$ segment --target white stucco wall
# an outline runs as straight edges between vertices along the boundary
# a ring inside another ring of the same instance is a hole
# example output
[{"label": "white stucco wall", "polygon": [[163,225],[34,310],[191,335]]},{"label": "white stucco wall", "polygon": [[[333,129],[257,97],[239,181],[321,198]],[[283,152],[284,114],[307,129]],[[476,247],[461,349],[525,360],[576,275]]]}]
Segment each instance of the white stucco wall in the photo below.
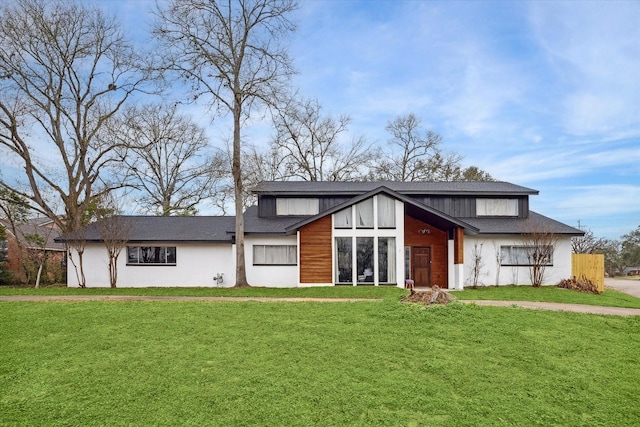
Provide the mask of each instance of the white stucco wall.
[{"label": "white stucco wall", "polygon": [[[288,236],[245,236],[245,258],[247,279],[250,285],[255,286],[278,287],[295,287],[299,285],[298,269],[298,265],[285,266],[279,265],[253,265],[253,245],[298,245],[296,234]],[[297,260],[299,264],[299,248],[298,246]]]},{"label": "white stucco wall", "polygon": [[[529,267],[500,266],[498,259],[501,245],[517,246],[522,245],[522,241],[517,238],[500,236],[465,236],[463,283],[465,287],[471,286],[473,282],[472,274],[474,255],[474,244],[480,251],[482,268],[481,266],[478,282],[485,286],[517,284],[531,285]],[[544,285],[556,285],[560,280],[571,277],[571,237],[561,237],[556,243],[553,256],[553,266],[546,267]]]},{"label": "white stucco wall", "polygon": [[[118,274],[117,287],[128,287],[227,287],[235,285],[235,248],[228,244],[190,244],[156,243],[152,246],[176,246],[176,265],[127,265],[126,249],[123,250],[118,260]],[[103,244],[87,244],[84,255],[84,268],[86,280],[88,287],[109,287],[108,259],[106,249]],[[68,287],[78,287],[77,276],[72,262],[68,262]],[[225,281],[219,285],[213,280],[217,273],[222,273]],[[73,254],[73,259],[77,261],[77,255]]]}]

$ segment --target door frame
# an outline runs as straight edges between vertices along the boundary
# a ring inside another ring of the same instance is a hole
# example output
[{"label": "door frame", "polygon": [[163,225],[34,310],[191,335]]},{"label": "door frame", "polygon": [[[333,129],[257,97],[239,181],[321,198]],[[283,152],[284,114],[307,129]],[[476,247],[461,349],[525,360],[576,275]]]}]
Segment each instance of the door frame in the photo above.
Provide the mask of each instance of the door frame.
[{"label": "door frame", "polygon": [[432,270],[433,250],[432,245],[422,245],[418,246],[411,246],[410,266],[411,278],[415,282],[416,279],[414,271],[415,267],[414,258],[416,249],[428,249],[428,260],[429,264],[428,271],[428,279],[426,285],[422,284],[420,285],[416,282],[414,286],[428,286],[426,287],[432,286]]}]

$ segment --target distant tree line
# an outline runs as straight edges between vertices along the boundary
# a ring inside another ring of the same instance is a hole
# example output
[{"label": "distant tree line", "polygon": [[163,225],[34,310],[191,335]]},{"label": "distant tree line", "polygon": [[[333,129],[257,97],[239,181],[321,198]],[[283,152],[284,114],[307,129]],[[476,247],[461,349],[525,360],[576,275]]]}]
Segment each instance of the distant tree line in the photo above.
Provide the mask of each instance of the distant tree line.
[{"label": "distant tree line", "polygon": [[[320,101],[304,99],[289,86],[295,68],[284,43],[296,27],[289,17],[298,6],[297,0],[249,0],[222,2],[210,0],[170,0],[155,6],[151,35],[156,42],[143,46],[127,37],[119,20],[98,6],[65,0],[12,0],[0,4],[0,140],[0,155],[19,172],[0,174],[0,188],[27,203],[31,212],[50,218],[61,231],[77,237],[77,256],[82,271],[82,227],[106,212],[117,214],[122,203],[105,203],[116,198],[129,200],[140,213],[163,215],[193,215],[206,203],[240,213],[252,201],[248,189],[261,180],[297,180],[322,181],[369,180],[427,181],[492,180],[490,175],[476,167],[462,168],[462,155],[446,151],[441,135],[422,127],[420,118],[413,114],[402,114],[388,121],[389,144],[380,147],[362,136],[349,135],[350,116],[324,113]],[[231,139],[213,144],[196,120],[178,108],[195,102],[207,108],[209,122],[222,116],[231,117],[233,132]],[[244,135],[248,122],[267,119],[272,125],[274,136],[268,147],[251,146]],[[237,285],[247,285],[244,270],[243,215],[236,215]]]},{"label": "distant tree line", "polygon": [[619,240],[600,238],[596,238],[591,230],[586,230],[584,236],[576,237],[572,238],[572,249],[573,253],[586,254],[604,254],[606,273],[610,276],[626,274],[629,268],[640,267],[640,225],[636,229],[622,236]]}]

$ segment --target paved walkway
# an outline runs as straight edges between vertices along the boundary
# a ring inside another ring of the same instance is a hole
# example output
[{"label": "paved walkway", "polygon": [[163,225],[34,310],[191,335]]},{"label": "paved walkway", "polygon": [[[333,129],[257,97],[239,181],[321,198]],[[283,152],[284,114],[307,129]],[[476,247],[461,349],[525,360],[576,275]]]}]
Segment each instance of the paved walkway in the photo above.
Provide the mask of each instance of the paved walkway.
[{"label": "paved walkway", "polygon": [[486,300],[461,300],[461,302],[468,303],[473,303],[480,305],[506,307],[514,307],[514,306],[531,309],[539,309],[557,311],[565,311],[583,313],[608,315],[629,316],[640,316],[640,309],[616,307],[596,306],[577,304],[541,302],[521,301],[508,301]]},{"label": "paved walkway", "polygon": [[[264,297],[200,297],[178,296],[143,296],[121,295],[59,295],[55,296],[35,295],[23,295],[19,296],[0,296],[0,301],[200,301],[223,302],[244,302],[249,301],[266,302],[378,302],[382,299],[348,298],[292,298],[280,297],[276,298]],[[487,306],[512,307],[516,306],[531,309],[539,309],[557,311],[566,311],[583,313],[626,316],[640,316],[640,309],[597,306],[575,304],[522,301],[472,300],[461,300],[461,302]],[[605,287],[627,293],[640,299],[640,280],[623,280],[606,278]]]},{"label": "paved walkway", "polygon": [[605,278],[605,287],[629,294],[635,297],[640,298],[640,278],[620,279],[609,278]]}]

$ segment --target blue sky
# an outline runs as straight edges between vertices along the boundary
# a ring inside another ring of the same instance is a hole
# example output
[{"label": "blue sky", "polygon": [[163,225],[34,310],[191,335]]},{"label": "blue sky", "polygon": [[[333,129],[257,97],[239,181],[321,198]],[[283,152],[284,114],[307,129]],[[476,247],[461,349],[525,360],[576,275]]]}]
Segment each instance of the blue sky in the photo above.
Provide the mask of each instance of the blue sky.
[{"label": "blue sky", "polygon": [[[384,129],[387,122],[400,114],[415,113],[426,127],[442,135],[446,149],[464,155],[464,165],[476,165],[498,179],[537,189],[541,195],[531,197],[531,209],[576,227],[579,223],[599,237],[617,238],[640,225],[640,2],[634,1],[363,1],[304,0],[295,18],[299,27],[291,42],[291,53],[299,72],[292,82],[306,98],[318,98],[326,113],[351,115],[351,135],[364,135],[370,140],[384,145],[389,137]],[[137,21],[153,2],[118,0],[104,3],[118,10],[126,22]]]},{"label": "blue sky", "polygon": [[[400,114],[415,113],[426,127],[443,136],[445,149],[463,154],[465,165],[476,165],[496,178],[540,190],[540,195],[531,197],[531,209],[573,226],[580,225],[592,230],[597,237],[617,238],[640,226],[640,2],[636,1],[369,1],[305,0],[294,18],[299,28],[291,40],[291,53],[299,72],[292,82],[306,98],[317,98],[327,113],[351,115],[350,133],[384,145],[388,139],[385,124]],[[154,0],[93,0],[118,14],[130,29],[139,34]]]},{"label": "blue sky", "polygon": [[413,112],[423,119],[424,125],[442,135],[447,148],[465,155],[464,163],[477,165],[497,178],[537,189],[541,195],[531,197],[532,209],[574,226],[579,222],[600,237],[616,238],[640,226],[640,2],[556,2],[310,1],[303,4],[292,52],[300,72],[295,82],[306,96],[317,97],[329,111],[348,113],[353,117],[352,130],[384,143],[387,139],[383,124],[399,114]]}]

